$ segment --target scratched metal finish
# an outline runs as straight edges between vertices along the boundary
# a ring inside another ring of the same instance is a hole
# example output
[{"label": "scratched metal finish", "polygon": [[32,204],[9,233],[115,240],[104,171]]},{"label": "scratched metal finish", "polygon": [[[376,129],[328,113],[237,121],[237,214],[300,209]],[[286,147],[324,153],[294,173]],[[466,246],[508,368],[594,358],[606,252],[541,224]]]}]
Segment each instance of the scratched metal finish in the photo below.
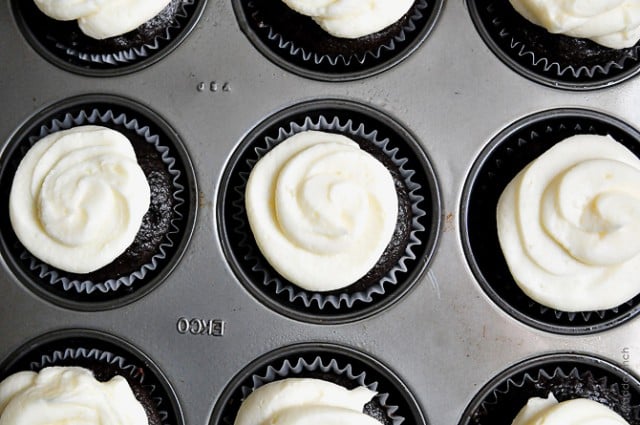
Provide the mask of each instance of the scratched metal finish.
[{"label": "scratched metal finish", "polygon": [[[509,365],[538,354],[574,350],[595,354],[622,364],[640,375],[640,318],[608,331],[582,337],[557,335],[536,330],[518,322],[494,305],[472,276],[463,253],[458,225],[462,186],[477,155],[495,134],[516,120],[536,112],[558,107],[582,107],[606,112],[640,129],[640,77],[608,89],[589,92],[561,91],[538,85],[514,73],[489,51],[477,33],[462,0],[448,0],[431,35],[422,46],[401,64],[372,78],[345,83],[308,81],[276,66],[262,56],[239,29],[230,2],[210,0],[195,30],[176,50],[151,67],[125,76],[101,79],[73,75],[48,63],[28,45],[12,18],[8,0],[0,3],[0,90],[4,112],[0,116],[0,137],[2,147],[23,122],[46,106],[75,95],[97,93],[121,95],[144,104],[160,114],[181,137],[194,163],[200,198],[195,231],[184,257],[167,280],[146,296],[121,308],[97,312],[78,312],[55,306],[34,295],[10,273],[5,263],[0,264],[0,358],[4,358],[27,341],[49,331],[68,328],[98,329],[125,339],[146,353],[162,369],[175,389],[188,425],[205,425],[224,386],[249,363],[268,351],[297,342],[322,341],[354,347],[389,365],[412,391],[431,425],[457,425],[463,411],[480,387]],[[418,138],[434,166],[442,196],[443,222],[438,247],[427,272],[413,289],[389,309],[359,322],[337,325],[314,325],[291,320],[261,305],[238,281],[222,252],[215,219],[217,191],[228,158],[248,131],[274,112],[308,99],[343,98],[374,106],[395,118]],[[179,318],[222,319],[226,324],[223,337],[185,335],[178,332]]]}]

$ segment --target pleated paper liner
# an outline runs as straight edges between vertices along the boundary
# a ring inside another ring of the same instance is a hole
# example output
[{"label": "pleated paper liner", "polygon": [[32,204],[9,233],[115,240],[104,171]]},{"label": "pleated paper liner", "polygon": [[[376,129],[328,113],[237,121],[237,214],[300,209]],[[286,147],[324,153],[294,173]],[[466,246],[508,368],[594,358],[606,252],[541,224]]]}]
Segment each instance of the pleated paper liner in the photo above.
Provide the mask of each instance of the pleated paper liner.
[{"label": "pleated paper liner", "polygon": [[588,90],[604,88],[623,82],[640,72],[640,44],[624,49],[611,49],[600,45],[590,40],[549,33],[547,30],[531,23],[514,10],[508,0],[466,0],[473,21],[481,37],[497,57],[514,70],[528,79],[547,86],[569,90]]},{"label": "pleated paper liner", "polygon": [[202,13],[207,0],[173,0],[156,16],[134,30],[119,36],[98,40],[86,36],[79,28],[76,21],[58,21],[48,17],[39,10],[33,0],[11,0],[13,14],[22,33],[33,48],[48,61],[61,68],[74,73],[91,76],[103,77],[127,74],[144,68],[160,60],[178,46],[194,28]]},{"label": "pleated paper liner", "polygon": [[296,13],[280,0],[267,2],[259,0],[231,0],[241,29],[260,52],[277,65],[296,74],[309,78],[327,81],[344,81],[364,78],[384,71],[399,63],[417,49],[428,36],[432,30],[443,6],[443,0],[416,0],[411,9],[396,23],[376,33],[355,39],[345,39],[332,36],[324,31],[309,17]]},{"label": "pleated paper liner", "polygon": [[288,378],[309,378],[320,379],[340,385],[348,389],[364,386],[378,393],[364,408],[364,413],[370,415],[385,425],[428,425],[414,397],[406,386],[388,367],[370,356],[349,347],[320,342],[298,344],[280,348],[257,359],[246,367],[231,380],[216,403],[209,425],[233,425],[236,416],[241,404],[252,391],[267,383]]},{"label": "pleated paper liner", "polygon": [[53,105],[38,113],[15,133],[4,150],[0,164],[0,194],[8,200],[15,172],[21,160],[32,145],[43,137],[54,132],[88,124],[105,126],[121,132],[131,141],[139,163],[147,177],[151,190],[151,202],[134,242],[113,262],[91,273],[77,274],[59,270],[41,261],[26,250],[18,240],[10,224],[8,201],[2,207],[3,211],[0,215],[0,247],[3,257],[20,282],[44,298],[65,307],[82,310],[94,310],[112,308],[128,303],[146,294],[162,282],[178,263],[192,234],[195,221],[197,193],[193,168],[178,135],[157,115],[145,107],[123,98],[105,95],[88,95],[69,99]]},{"label": "pleated paper liner", "polygon": [[[415,284],[426,267],[434,251],[440,223],[440,201],[435,176],[427,157],[413,136],[384,114],[369,107],[343,100],[328,99],[303,103],[281,111],[268,118],[249,133],[233,154],[224,174],[218,202],[218,217],[220,236],[225,253],[240,282],[263,303],[280,313],[299,320],[320,323],[336,323],[352,321],[374,314],[395,302]],[[249,226],[244,207],[244,193],[248,177],[253,165],[273,147],[292,135],[307,130],[315,130],[339,133],[351,138],[386,166],[394,179],[399,200],[399,216],[394,235],[378,263],[361,279],[344,289],[328,292],[315,292],[304,290],[286,280],[273,269],[259,251]]]},{"label": "pleated paper liner", "polygon": [[610,408],[620,415],[631,425],[640,425],[640,383],[636,377],[619,365],[609,361],[592,355],[580,353],[554,353],[540,356],[523,361],[510,367],[493,378],[477,393],[462,415],[459,425],[507,425],[511,423],[521,408],[525,406],[529,398],[534,397],[546,398],[551,391],[559,402],[579,398],[587,398],[598,402]]},{"label": "pleated paper liner", "polygon": [[118,338],[98,331],[79,329],[70,329],[49,333],[30,341],[13,352],[0,366],[0,381],[12,374],[22,371],[38,371],[49,366],[76,366],[91,370],[98,381],[107,381],[117,375],[124,377],[132,388],[135,396],[145,409],[150,425],[184,425],[184,419],[174,391],[165,376],[149,357],[127,342]]},{"label": "pleated paper liner", "polygon": [[482,151],[473,165],[464,187],[460,215],[463,247],[472,272],[486,294],[501,308],[516,319],[541,330],[562,334],[587,334],[610,329],[635,317],[640,310],[640,295],[627,302],[610,310],[571,313],[563,312],[542,306],[525,295],[516,284],[510,273],[500,247],[497,234],[496,215],[497,202],[503,190],[516,174],[529,163],[561,140],[577,134],[589,134],[610,135],[640,157],[640,132],[618,119],[602,113],[583,109],[568,108],[550,110],[534,114],[519,120],[498,133]]}]

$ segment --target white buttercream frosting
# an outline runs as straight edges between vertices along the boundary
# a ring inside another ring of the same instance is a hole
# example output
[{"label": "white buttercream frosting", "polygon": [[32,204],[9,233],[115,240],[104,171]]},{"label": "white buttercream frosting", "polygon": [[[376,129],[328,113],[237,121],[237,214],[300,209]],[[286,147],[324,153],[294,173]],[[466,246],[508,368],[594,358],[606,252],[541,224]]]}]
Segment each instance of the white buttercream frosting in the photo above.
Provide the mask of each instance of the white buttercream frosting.
[{"label": "white buttercream frosting", "polygon": [[375,33],[393,24],[409,11],[415,0],[283,0],[290,8],[302,14],[312,17],[315,22],[326,31],[335,37],[346,38],[357,38]]},{"label": "white buttercream frosting", "polygon": [[640,39],[640,0],[509,0],[514,8],[526,19],[535,24],[546,28],[549,32],[563,34],[574,37],[590,39],[604,46],[616,49],[634,46]]},{"label": "white buttercream frosting", "polygon": [[378,421],[362,412],[365,404],[375,396],[376,392],[370,390],[365,387],[359,387],[349,390],[339,385],[324,380],[308,378],[288,378],[263,385],[251,393],[243,402],[238,412],[234,425],[300,425],[307,424],[330,425],[350,424],[357,425],[381,425]]},{"label": "white buttercream frosting", "polygon": [[392,237],[397,222],[398,202],[393,179],[383,164],[359,148],[358,144],[342,135],[313,131],[308,131],[294,135],[273,148],[254,166],[247,183],[245,202],[250,226],[260,250],[271,265],[288,280],[305,289],[315,291],[330,291],[348,286],[363,276],[376,264]]},{"label": "white buttercream frosting", "polygon": [[497,225],[500,244],[511,273],[518,286],[530,297],[544,306],[567,312],[600,310],[613,308],[640,294],[640,160],[629,150],[609,136],[577,135],[558,143],[524,168],[506,187],[499,200],[497,210]]},{"label": "white buttercream frosting", "polygon": [[512,425],[629,425],[627,421],[611,409],[604,405],[593,400],[582,398],[567,400],[559,403],[551,392],[547,398],[534,397],[529,399],[527,403],[520,411],[512,423]]},{"label": "white buttercream frosting", "polygon": [[113,261],[133,242],[150,203],[150,189],[146,177],[138,164],[132,145],[124,135],[114,130],[98,126],[81,126],[48,135],[34,144],[22,160],[15,174],[9,198],[9,209],[12,226],[19,240],[31,253],[46,263],[66,271],[77,273],[91,272]]},{"label": "white buttercream frosting", "polygon": [[48,16],[54,19],[67,21],[76,19],[82,32],[95,39],[103,39],[120,35],[135,29],[158,14],[169,4],[170,0],[34,0],[39,9]]},{"label": "white buttercream frosting", "polygon": [[125,378],[116,376],[106,383],[97,381],[90,370],[77,367],[48,367],[38,373],[29,371],[19,372],[0,382],[0,425],[148,425],[148,420],[143,407],[135,397]]}]

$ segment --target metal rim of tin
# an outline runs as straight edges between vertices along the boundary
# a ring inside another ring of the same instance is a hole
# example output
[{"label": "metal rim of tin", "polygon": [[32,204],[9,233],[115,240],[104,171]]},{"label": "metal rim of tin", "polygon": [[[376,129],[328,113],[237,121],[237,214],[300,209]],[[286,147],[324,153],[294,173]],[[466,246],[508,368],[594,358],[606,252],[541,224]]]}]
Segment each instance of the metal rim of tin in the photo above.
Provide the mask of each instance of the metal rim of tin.
[{"label": "metal rim of tin", "polygon": [[[224,171],[218,192],[216,218],[218,233],[225,256],[234,273],[242,285],[246,289],[258,300],[274,311],[299,321],[320,324],[338,324],[352,322],[372,316],[388,308],[404,297],[415,285],[426,270],[434,255],[439,237],[441,224],[441,198],[436,176],[429,157],[413,135],[393,119],[377,109],[349,100],[333,98],[329,99],[306,101],[286,108],[266,118],[247,133],[232,153]],[[232,231],[234,227],[225,217],[233,202],[225,196],[231,190],[230,181],[242,159],[243,153],[253,147],[253,143],[261,134],[281,122],[301,114],[316,112],[326,110],[360,114],[383,124],[395,134],[414,155],[420,166],[426,181],[420,181],[429,196],[425,196],[424,203],[429,209],[431,217],[426,219],[424,224],[425,228],[422,255],[414,260],[407,275],[392,294],[384,296],[364,307],[356,309],[341,307],[340,311],[322,314],[310,312],[305,308],[275,299],[268,289],[260,286],[251,278],[243,265],[243,259],[238,257],[235,252],[235,245],[232,241]]]},{"label": "metal rim of tin", "polygon": [[[55,365],[56,359],[53,353],[74,350],[69,344],[78,349],[106,351],[128,363],[130,369],[134,363],[137,369],[141,369],[144,382],[140,381],[140,385],[151,388],[159,393],[152,397],[154,401],[161,399],[161,408],[168,416],[162,420],[162,425],[184,425],[185,421],[181,407],[174,389],[165,375],[153,360],[137,347],[121,338],[101,331],[90,329],[62,329],[47,333],[29,340],[6,357],[0,364],[0,381],[9,375],[23,370],[33,370],[36,364],[42,367],[36,359],[49,355],[47,359],[52,361]],[[105,362],[104,355],[100,357],[96,362]],[[58,363],[63,361],[57,358]],[[65,363],[70,361],[64,359]]]},{"label": "metal rim of tin", "polygon": [[342,362],[338,367],[354,374],[365,374],[369,382],[377,382],[379,391],[387,393],[394,399],[390,404],[400,405],[396,415],[405,417],[403,423],[418,425],[428,425],[427,419],[409,388],[402,381],[388,366],[370,355],[347,346],[324,342],[305,342],[282,347],[261,356],[246,366],[230,380],[215,403],[208,425],[229,425],[225,419],[236,415],[240,404],[243,400],[242,391],[242,386],[255,387],[252,377],[273,368],[278,364],[290,363],[295,364],[304,358],[314,359],[319,358],[325,360]]},{"label": "metal rim of tin", "polygon": [[[474,25],[481,38],[489,48],[498,58],[502,62],[517,73],[533,82],[552,88],[573,91],[588,91],[606,88],[623,82],[631,78],[640,73],[640,62],[633,66],[629,67],[629,69],[612,77],[594,78],[587,81],[578,81],[576,82],[563,79],[561,76],[546,75],[540,72],[533,67],[525,66],[517,62],[513,56],[515,52],[509,52],[502,48],[495,39],[501,35],[491,31],[480,16],[479,8],[486,3],[475,0],[465,0]],[[549,74],[553,74],[552,70]]]},{"label": "metal rim of tin", "polygon": [[428,37],[434,28],[444,5],[444,0],[434,0],[433,10],[423,27],[412,36],[413,40],[401,49],[391,58],[380,63],[375,63],[365,69],[353,71],[336,73],[321,71],[322,66],[303,66],[294,64],[284,56],[273,50],[251,26],[245,12],[244,3],[248,0],[232,0],[232,5],[241,30],[260,53],[277,66],[300,76],[318,81],[337,82],[353,81],[370,77],[383,72],[397,65],[411,55]]},{"label": "metal rim of tin", "polygon": [[207,0],[198,0],[184,27],[182,27],[177,35],[147,57],[139,57],[127,64],[117,64],[110,68],[98,68],[92,67],[92,62],[88,61],[84,66],[69,61],[66,55],[54,51],[49,48],[34,34],[22,12],[20,4],[24,2],[34,0],[10,0],[11,10],[18,27],[30,46],[47,61],[59,68],[72,73],[92,77],[116,77],[136,72],[146,68],[156,63],[168,55],[178,47],[189,35],[195,28],[203,13]]},{"label": "metal rim of tin", "polygon": [[[526,359],[507,368],[488,381],[475,395],[464,411],[458,425],[481,425],[474,417],[482,410],[485,404],[500,410],[500,406],[514,410],[516,414],[502,413],[509,415],[508,421],[512,421],[520,408],[525,406],[527,398],[537,396],[528,392],[518,395],[525,401],[520,405],[514,406],[512,402],[500,404],[500,400],[494,399],[500,396],[505,396],[512,392],[525,392],[524,387],[517,384],[528,379],[535,380],[535,370],[547,377],[561,370],[561,366],[573,368],[583,367],[594,376],[596,371],[602,375],[593,377],[594,381],[613,378],[618,381],[614,384],[607,382],[608,385],[621,387],[626,386],[618,389],[624,397],[624,392],[628,391],[629,401],[633,397],[637,403],[640,398],[640,382],[636,376],[622,367],[608,360],[590,354],[579,352],[559,352],[545,354]],[[548,383],[537,383],[538,389],[546,394],[538,394],[539,397],[546,397],[552,385]],[[638,411],[639,407],[628,404],[628,408]],[[545,372],[552,369],[554,373]],[[599,394],[593,394],[596,399]],[[566,398],[567,394],[560,394]],[[576,392],[581,389],[576,387]],[[569,394],[575,396],[579,394]]]},{"label": "metal rim of tin", "polygon": [[[463,251],[472,273],[486,295],[499,307],[515,319],[525,324],[544,331],[567,335],[582,335],[604,331],[620,325],[640,314],[640,294],[628,302],[613,309],[596,312],[570,313],[561,312],[542,306],[529,298],[518,288],[509,272],[497,239],[495,216],[497,200],[507,183],[526,165],[544,151],[561,140],[575,134],[612,134],[620,142],[640,157],[640,132],[621,120],[604,113],[580,108],[558,108],[535,113],[517,120],[496,134],[482,150],[474,162],[466,178],[460,202],[460,228]],[[526,134],[551,128],[552,123],[566,133],[549,139],[545,145],[539,142],[536,152],[510,162],[501,157],[506,152],[518,152]],[[501,175],[498,182],[493,181],[489,194],[485,192],[479,197],[478,181],[491,173],[498,175],[488,164],[498,164],[510,168]],[[472,236],[480,225],[474,226],[469,217],[483,217],[482,224],[486,232],[492,232],[482,242],[482,247],[476,236]],[[485,206],[477,211],[470,205],[475,198],[488,199]],[[579,131],[565,126],[562,121],[582,127]],[[477,258],[480,252],[486,252],[491,260]],[[575,324],[575,319],[583,317],[585,324]],[[522,311],[525,302],[529,304],[528,311]],[[497,272],[490,267],[498,267]]]},{"label": "metal rim of tin", "polygon": [[[150,109],[132,100],[119,96],[103,94],[87,94],[66,99],[50,105],[36,112],[21,125],[8,139],[0,151],[0,163],[4,164],[9,160],[7,150],[18,143],[36,128],[49,121],[56,115],[76,107],[104,104],[123,108],[136,114],[136,118],[140,118],[156,127],[162,136],[165,145],[170,146],[174,157],[179,159],[185,185],[184,192],[186,212],[181,229],[182,234],[178,236],[171,256],[164,261],[162,267],[148,279],[134,282],[132,290],[123,291],[103,300],[82,300],[82,294],[76,294],[80,299],[70,299],[33,280],[18,259],[13,255],[3,232],[0,232],[0,255],[17,280],[34,294],[43,299],[57,305],[70,309],[82,311],[97,311],[118,308],[133,302],[143,297],[159,286],[177,266],[185,253],[194,231],[196,219],[197,186],[194,168],[186,149],[179,136],[165,120]],[[4,171],[0,171],[0,178],[4,179]]]}]

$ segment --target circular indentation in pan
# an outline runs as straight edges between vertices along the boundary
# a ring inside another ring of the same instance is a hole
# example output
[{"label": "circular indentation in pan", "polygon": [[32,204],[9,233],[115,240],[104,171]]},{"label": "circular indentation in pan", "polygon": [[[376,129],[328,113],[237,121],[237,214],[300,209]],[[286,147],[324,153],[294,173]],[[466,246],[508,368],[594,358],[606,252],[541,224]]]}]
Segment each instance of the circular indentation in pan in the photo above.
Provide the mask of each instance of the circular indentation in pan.
[{"label": "circular indentation in pan", "polygon": [[[344,100],[329,99],[302,103],[274,114],[250,131],[233,154],[224,174],[218,201],[218,219],[220,236],[225,254],[240,281],[251,293],[268,306],[279,312],[295,319],[317,323],[337,323],[351,321],[374,314],[396,301],[414,285],[426,267],[434,251],[440,224],[440,200],[435,175],[426,155],[415,138],[389,117],[371,107]],[[269,149],[294,134],[306,130],[315,130],[339,133],[351,138],[385,165],[394,179],[399,199],[399,218],[393,238],[379,262],[367,275],[343,290],[319,293],[304,290],[287,281],[272,268],[259,251],[249,226],[244,205],[244,193],[247,180],[253,166]]]},{"label": "circular indentation in pan", "polygon": [[624,81],[640,72],[640,44],[627,49],[613,49],[607,48],[587,39],[582,39],[556,34],[551,34],[541,27],[531,23],[514,10],[508,0],[466,0],[473,21],[480,35],[496,56],[511,68],[528,79],[547,86],[569,90],[589,90],[607,87]]},{"label": "circular indentation in pan", "polygon": [[104,77],[122,75],[140,70],[158,61],[175,49],[194,28],[203,11],[207,0],[173,0],[155,17],[134,30],[119,36],[98,40],[86,36],[79,28],[76,21],[58,21],[48,17],[39,10],[33,0],[11,0],[13,14],[22,33],[33,48],[48,61],[61,68],[74,73],[91,76]]},{"label": "circular indentation in pan", "polygon": [[571,313],[563,312],[542,306],[525,295],[516,284],[510,273],[500,247],[496,227],[496,209],[498,200],[505,187],[525,166],[555,144],[575,134],[608,134],[640,157],[640,132],[616,118],[597,112],[581,109],[568,108],[540,112],[517,121],[500,132],[482,151],[472,167],[463,190],[460,219],[463,247],[472,271],[482,288],[497,305],[515,318],[538,329],[563,334],[587,334],[612,328],[636,316],[640,310],[640,295],[611,310]]},{"label": "circular indentation in pan", "polygon": [[379,32],[355,39],[346,39],[334,37],[324,31],[309,17],[296,13],[281,1],[267,2],[256,0],[233,0],[232,4],[241,29],[260,52],[278,66],[302,76],[323,81],[345,81],[368,77],[389,69],[410,55],[428,36],[435,24],[443,5],[443,0],[416,0],[413,6],[399,21]]},{"label": "circular indentation in pan", "polygon": [[632,425],[640,424],[640,383],[637,378],[622,368],[604,359],[581,353],[553,353],[529,359],[510,367],[493,378],[478,392],[464,412],[458,425],[474,425],[507,424],[511,423],[521,408],[525,406],[529,398],[534,397],[546,398],[551,391],[559,401],[580,398],[588,398],[603,404],[614,410]]},{"label": "circular indentation in pan", "polygon": [[403,424],[426,425],[427,422],[411,392],[389,368],[374,358],[351,348],[328,343],[317,342],[297,344],[278,349],[259,358],[247,366],[231,380],[216,403],[209,425],[232,425],[242,402],[252,391],[267,383],[288,378],[309,378],[320,379],[340,385],[348,389],[364,386],[378,393],[370,402],[365,405],[364,412],[386,425],[399,425]]},{"label": "circular indentation in pan", "polygon": [[62,306],[82,310],[93,310],[113,308],[130,302],[144,295],[161,283],[177,264],[185,251],[195,223],[197,193],[193,167],[179,137],[162,118],[147,108],[124,98],[108,95],[85,95],[62,101],[43,110],[30,119],[11,137],[0,158],[0,193],[8,201],[15,172],[21,160],[32,145],[45,136],[56,131],[89,124],[105,126],[123,133],[131,142],[140,165],[147,177],[151,190],[151,203],[135,239],[128,249],[111,263],[96,271],[85,274],[75,274],[58,270],[34,257],[19,242],[10,223],[8,202],[3,205],[0,217],[0,250],[8,265],[18,279],[37,294]]},{"label": "circular indentation in pan", "polygon": [[117,375],[124,377],[147,413],[150,425],[183,425],[184,421],[180,407],[173,389],[159,368],[141,351],[123,340],[98,331],[69,329],[50,333],[32,340],[13,352],[0,366],[0,381],[12,374],[22,371],[39,371],[45,367],[58,366],[72,366],[81,367],[91,370],[98,381],[107,381]]}]

